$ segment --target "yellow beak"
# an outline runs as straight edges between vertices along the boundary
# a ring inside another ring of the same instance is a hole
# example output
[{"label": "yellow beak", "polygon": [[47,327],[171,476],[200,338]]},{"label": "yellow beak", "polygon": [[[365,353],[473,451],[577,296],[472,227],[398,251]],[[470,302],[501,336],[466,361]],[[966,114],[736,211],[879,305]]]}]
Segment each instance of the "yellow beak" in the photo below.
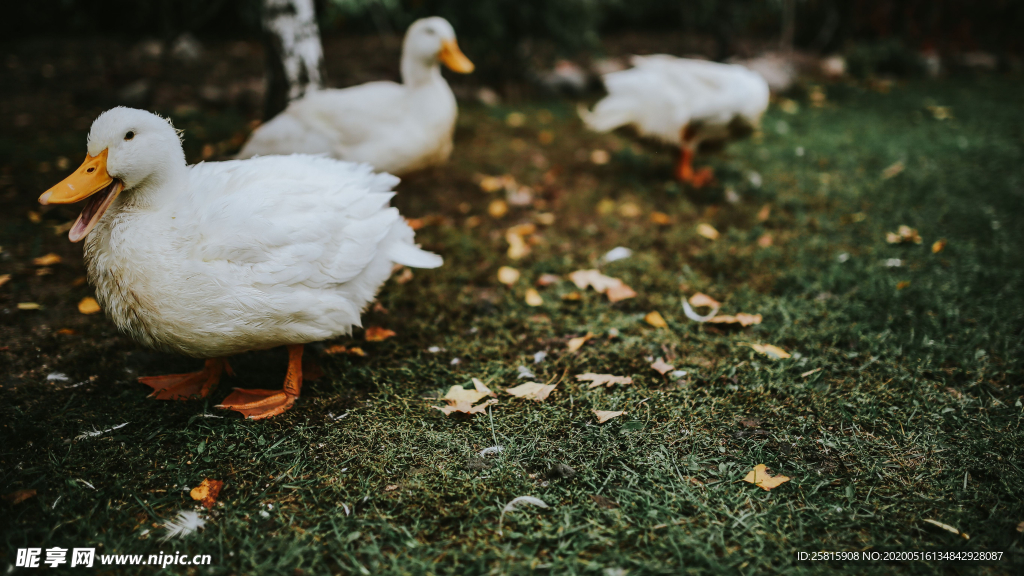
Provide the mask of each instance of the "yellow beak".
[{"label": "yellow beak", "polygon": [[92,197],[85,205],[82,212],[69,231],[69,238],[73,243],[82,240],[95,226],[103,214],[111,205],[123,188],[123,183],[111,177],[107,170],[108,149],[94,157],[87,156],[82,165],[72,174],[40,196],[39,201],[42,205],[53,204],[69,204]]},{"label": "yellow beak", "polygon": [[63,204],[74,203],[84,199],[107,187],[114,180],[107,171],[106,163],[107,163],[108,150],[104,149],[100,154],[94,157],[87,156],[84,162],[76,171],[59,183],[48,190],[39,197],[39,202],[44,205],[51,204]]},{"label": "yellow beak", "polygon": [[439,54],[440,59],[447,67],[455,72],[465,74],[473,72],[475,68],[474,64],[463,54],[455,40],[446,40],[442,42],[442,48]]}]

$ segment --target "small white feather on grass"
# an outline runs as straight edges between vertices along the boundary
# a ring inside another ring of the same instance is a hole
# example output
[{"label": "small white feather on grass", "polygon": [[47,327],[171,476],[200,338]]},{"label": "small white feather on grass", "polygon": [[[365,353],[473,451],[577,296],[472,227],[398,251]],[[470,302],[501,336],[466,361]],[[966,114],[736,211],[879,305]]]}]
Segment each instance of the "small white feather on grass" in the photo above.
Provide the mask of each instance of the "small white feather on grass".
[{"label": "small white feather on grass", "polygon": [[172,538],[176,538],[180,539],[188,536],[205,527],[205,521],[200,516],[198,512],[187,510],[178,512],[177,518],[168,521],[163,525],[167,532],[162,541],[166,541]]},{"label": "small white feather on grass", "polygon": [[550,507],[544,502],[538,498],[530,496],[521,496],[515,498],[506,504],[501,513],[499,520],[499,535],[502,535],[502,528],[504,515],[508,512],[516,511],[521,505],[531,505],[546,509]]}]

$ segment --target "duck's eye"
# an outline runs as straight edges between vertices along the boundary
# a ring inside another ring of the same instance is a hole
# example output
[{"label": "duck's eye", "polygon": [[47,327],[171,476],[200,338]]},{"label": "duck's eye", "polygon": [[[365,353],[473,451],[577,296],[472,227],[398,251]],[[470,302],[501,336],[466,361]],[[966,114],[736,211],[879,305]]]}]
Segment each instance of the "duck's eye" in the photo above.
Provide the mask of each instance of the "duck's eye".
[{"label": "duck's eye", "polygon": [[125,134],[124,139],[126,141],[131,140],[133,139],[135,135],[134,131],[130,131]]},{"label": "duck's eye", "polygon": [[95,171],[95,168],[93,167],[91,167],[87,169],[87,173],[91,173]]}]

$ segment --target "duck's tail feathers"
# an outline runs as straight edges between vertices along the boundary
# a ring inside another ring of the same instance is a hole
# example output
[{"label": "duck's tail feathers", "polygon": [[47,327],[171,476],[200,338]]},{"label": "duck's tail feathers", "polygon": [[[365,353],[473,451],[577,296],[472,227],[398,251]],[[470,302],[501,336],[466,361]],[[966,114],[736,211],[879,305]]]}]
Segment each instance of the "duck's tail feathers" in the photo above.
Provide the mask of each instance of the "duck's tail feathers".
[{"label": "duck's tail feathers", "polygon": [[423,250],[415,245],[402,242],[393,245],[389,252],[389,257],[394,263],[414,268],[432,269],[440,267],[443,263],[442,257],[436,254]]},{"label": "duck's tail feathers", "polygon": [[634,119],[633,106],[614,96],[608,96],[596,104],[593,111],[589,111],[583,104],[578,107],[578,113],[586,126],[591,130],[602,133],[611,131],[619,127],[632,123]]}]

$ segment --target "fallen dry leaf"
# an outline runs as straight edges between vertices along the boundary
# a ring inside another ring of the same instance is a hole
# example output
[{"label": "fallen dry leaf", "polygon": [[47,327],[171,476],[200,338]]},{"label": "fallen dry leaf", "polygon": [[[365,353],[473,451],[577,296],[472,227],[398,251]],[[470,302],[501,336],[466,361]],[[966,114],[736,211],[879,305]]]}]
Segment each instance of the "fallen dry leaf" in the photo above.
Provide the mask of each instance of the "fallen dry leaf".
[{"label": "fallen dry leaf", "polygon": [[382,341],[397,335],[394,331],[380,327],[372,326],[365,329],[365,339],[368,341],[375,342]]},{"label": "fallen dry leaf", "polygon": [[969,535],[965,533],[950,525],[931,519],[924,519],[923,521],[956,535],[958,535],[967,540],[970,539]]},{"label": "fallen dry leaf", "polygon": [[706,238],[710,240],[715,240],[721,235],[714,227],[709,224],[704,223],[700,223],[697,227],[697,233],[701,236]]},{"label": "fallen dry leaf", "polygon": [[761,314],[754,315],[743,313],[739,313],[734,316],[732,315],[722,315],[716,316],[708,320],[709,323],[728,324],[735,324],[737,323],[744,327],[761,323],[763,319]]},{"label": "fallen dry leaf", "polygon": [[390,484],[392,485],[388,485],[385,487],[385,491],[393,491],[398,489],[400,485],[394,484]]},{"label": "fallen dry leaf", "polygon": [[543,305],[544,301],[539,292],[534,288],[529,288],[526,292],[525,296],[525,300],[526,304],[532,307],[538,307]]},{"label": "fallen dry leaf", "polygon": [[536,282],[537,285],[543,287],[551,285],[556,283],[560,281],[561,277],[555,274],[545,273],[540,276]]},{"label": "fallen dry leaf", "polygon": [[35,489],[22,489],[7,494],[2,497],[9,505],[15,505],[35,496],[37,492]]},{"label": "fallen dry leaf", "polygon": [[655,362],[651,364],[651,368],[663,375],[672,370],[674,370],[675,366],[666,363],[662,358],[658,357]]},{"label": "fallen dry leaf", "polygon": [[886,241],[891,244],[906,243],[914,243],[918,244],[922,243],[922,239],[917,230],[905,225],[900,225],[897,232],[890,232],[886,233]]},{"label": "fallen dry leaf", "polygon": [[528,382],[506,390],[506,392],[511,395],[525,399],[540,401],[544,401],[555,388],[557,384],[546,385],[535,382]]},{"label": "fallen dry leaf", "polygon": [[81,300],[78,305],[78,309],[80,313],[88,315],[89,314],[93,314],[99,312],[101,309],[97,301],[91,297],[86,297]]},{"label": "fallen dry leaf", "polygon": [[190,495],[193,500],[200,501],[203,506],[210,509],[214,506],[223,486],[223,481],[208,479],[204,479],[201,484],[190,491]]},{"label": "fallen dry leaf", "polygon": [[656,211],[651,213],[650,217],[650,221],[656,225],[665,226],[670,225],[672,221],[671,217],[665,213]]},{"label": "fallen dry leaf", "polygon": [[592,500],[598,507],[606,509],[613,509],[619,507],[618,503],[608,498],[598,495],[589,495]]},{"label": "fallen dry leaf", "polygon": [[668,328],[668,324],[662,316],[658,311],[653,311],[648,313],[645,317],[645,321],[650,325],[657,328]]},{"label": "fallen dry leaf", "polygon": [[471,402],[463,401],[449,401],[448,405],[443,407],[435,406],[431,407],[441,411],[446,415],[450,415],[453,413],[457,413],[469,415],[486,413],[487,406],[498,403],[498,399],[490,398],[474,407]]},{"label": "fallen dry leaf", "polygon": [[938,253],[945,249],[946,243],[947,243],[945,239],[941,239],[935,242],[934,242],[931,248],[932,253]]},{"label": "fallen dry leaf", "polygon": [[740,345],[745,345],[762,354],[768,356],[773,359],[781,359],[790,358],[791,356],[788,352],[776,346],[768,344],[769,345],[758,344],[740,343]]},{"label": "fallen dry leaf", "polygon": [[335,344],[324,349],[324,353],[332,355],[337,354],[347,354],[361,356],[366,356],[365,351],[358,347],[353,347],[349,348],[343,345]]},{"label": "fallen dry leaf", "polygon": [[887,180],[892,178],[896,176],[905,170],[905,165],[902,161],[898,161],[885,169],[882,173],[882,178]]},{"label": "fallen dry leaf", "polygon": [[901,281],[897,283],[896,288],[898,290],[902,290],[910,286],[912,282],[908,281]]},{"label": "fallen dry leaf", "polygon": [[586,342],[594,337],[593,333],[588,332],[586,335],[579,337],[573,338],[568,341],[567,347],[570,352],[575,352],[579,350]]},{"label": "fallen dry leaf", "polygon": [[479,378],[473,377],[471,380],[474,385],[474,389],[478,392],[481,392],[489,395],[493,397],[498,396],[486,386]]},{"label": "fallen dry leaf", "polygon": [[514,268],[506,266],[502,266],[497,273],[497,278],[500,283],[510,286],[516,283],[520,276],[520,272]]},{"label": "fallen dry leaf", "polygon": [[774,476],[769,475],[766,470],[766,465],[762,464],[757,464],[742,480],[755,485],[767,491],[769,491],[790,480],[790,478],[782,475]]},{"label": "fallen dry leaf", "polygon": [[33,264],[37,266],[49,266],[55,264],[60,263],[62,259],[60,256],[54,253],[50,253],[43,256],[33,259]]},{"label": "fallen dry leaf", "polygon": [[33,302],[22,302],[17,304],[17,308],[20,310],[38,310],[41,308],[40,304]]},{"label": "fallen dry leaf", "polygon": [[717,308],[722,305],[716,300],[705,294],[699,292],[692,295],[688,300],[691,305],[695,307],[706,307]]},{"label": "fallen dry leaf", "polygon": [[757,214],[757,219],[759,222],[763,222],[767,221],[770,216],[771,210],[771,204],[764,204]]},{"label": "fallen dry leaf", "polygon": [[610,160],[610,156],[608,152],[602,149],[593,149],[590,155],[590,161],[596,165],[603,165],[607,164]]},{"label": "fallen dry leaf", "polygon": [[496,199],[491,202],[488,206],[488,214],[495,219],[503,217],[508,211],[508,205],[504,200]]},{"label": "fallen dry leaf", "polygon": [[507,230],[505,236],[506,240],[509,244],[507,254],[510,259],[517,260],[523,258],[531,252],[531,249],[525,238],[536,231],[536,226],[531,223],[513,226]]},{"label": "fallen dry leaf", "polygon": [[467,389],[459,385],[452,385],[443,398],[450,403],[455,402],[467,402],[471,404],[475,403],[486,396],[493,395],[493,392],[486,387],[478,379],[474,378],[473,381],[474,385],[474,389]]},{"label": "fallen dry leaf", "polygon": [[614,384],[626,385],[634,383],[631,377],[619,376],[608,374],[584,373],[576,376],[577,381],[591,381],[587,388],[594,388],[604,385],[609,388]]},{"label": "fallen dry leaf", "polygon": [[10,280],[11,276],[10,274],[4,274],[0,275],[0,286],[4,285],[6,283]]},{"label": "fallen dry leaf", "polygon": [[622,217],[629,218],[635,218],[641,215],[642,211],[638,205],[632,202],[625,202],[619,206],[619,213]]},{"label": "fallen dry leaf", "polygon": [[636,292],[628,286],[620,281],[620,283],[609,288],[605,293],[610,302],[614,303],[637,296]]},{"label": "fallen dry leaf", "polygon": [[396,278],[396,281],[400,284],[404,284],[412,280],[414,275],[411,269],[404,266],[401,272]]},{"label": "fallen dry leaf", "polygon": [[945,120],[953,118],[950,106],[945,106],[931,105],[926,107],[927,110],[932,113],[933,117],[937,120]]},{"label": "fallen dry leaf", "polygon": [[582,300],[583,297],[581,293],[577,291],[572,291],[561,296],[561,300],[573,301],[577,301]]},{"label": "fallen dry leaf", "polygon": [[589,286],[594,288],[597,292],[605,294],[612,303],[637,296],[637,293],[619,279],[603,275],[598,270],[578,270],[569,274],[569,278],[579,289],[585,289]]},{"label": "fallen dry leaf", "polygon": [[597,418],[597,422],[600,424],[604,423],[611,419],[618,417],[626,413],[623,411],[610,411],[592,410],[595,414]]},{"label": "fallen dry leaf", "polygon": [[772,246],[774,241],[772,234],[767,233],[758,238],[756,244],[761,248],[768,248]]}]

